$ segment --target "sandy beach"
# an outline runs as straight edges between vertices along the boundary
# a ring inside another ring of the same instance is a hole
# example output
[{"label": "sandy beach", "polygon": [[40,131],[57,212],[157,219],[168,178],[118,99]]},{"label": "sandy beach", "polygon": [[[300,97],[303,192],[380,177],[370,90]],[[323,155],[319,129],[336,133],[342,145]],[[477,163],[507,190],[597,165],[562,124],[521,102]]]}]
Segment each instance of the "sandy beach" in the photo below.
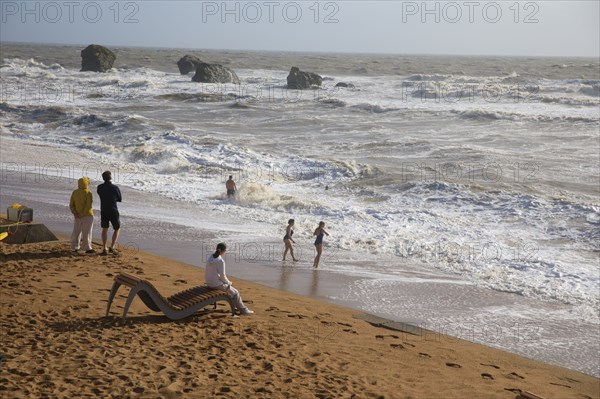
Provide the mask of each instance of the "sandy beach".
[{"label": "sandy beach", "polygon": [[134,274],[153,283],[164,296],[204,283],[202,269],[143,252],[128,252],[108,257],[72,253],[66,240],[49,243],[14,245],[0,244],[2,269],[1,284],[2,363],[0,373],[2,398],[63,398],[86,397],[119,398],[205,398],[212,397],[237,398],[514,398],[522,391],[530,391],[544,398],[600,398],[600,379],[436,333],[416,330],[414,334],[373,325],[364,320],[366,316],[356,311],[231,277],[246,302],[256,313],[249,317],[232,317],[224,302],[214,311],[211,306],[186,319],[174,322],[144,306],[137,297],[123,326],[120,321],[128,289],[121,288],[113,304],[110,316],[105,318],[107,298],[115,276],[121,272]]},{"label": "sandy beach", "polygon": [[[374,1],[274,2],[184,1],[101,2],[2,1],[0,33],[0,399],[158,398],[421,399],[600,399],[600,20],[600,1],[450,2]],[[226,273],[243,298],[207,288],[226,282],[221,261],[206,261],[225,242]],[[70,240],[82,230],[81,245]]]}]

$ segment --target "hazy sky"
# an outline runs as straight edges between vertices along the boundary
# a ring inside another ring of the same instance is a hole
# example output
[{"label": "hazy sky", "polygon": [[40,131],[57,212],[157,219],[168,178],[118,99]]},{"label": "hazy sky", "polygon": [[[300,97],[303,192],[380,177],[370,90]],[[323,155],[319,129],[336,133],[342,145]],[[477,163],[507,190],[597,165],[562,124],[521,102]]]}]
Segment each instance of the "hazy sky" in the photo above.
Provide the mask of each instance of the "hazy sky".
[{"label": "hazy sky", "polygon": [[0,41],[83,44],[220,49],[428,54],[600,56],[600,1],[557,1],[551,0],[533,1],[314,1],[134,1],[12,1],[0,0]]}]

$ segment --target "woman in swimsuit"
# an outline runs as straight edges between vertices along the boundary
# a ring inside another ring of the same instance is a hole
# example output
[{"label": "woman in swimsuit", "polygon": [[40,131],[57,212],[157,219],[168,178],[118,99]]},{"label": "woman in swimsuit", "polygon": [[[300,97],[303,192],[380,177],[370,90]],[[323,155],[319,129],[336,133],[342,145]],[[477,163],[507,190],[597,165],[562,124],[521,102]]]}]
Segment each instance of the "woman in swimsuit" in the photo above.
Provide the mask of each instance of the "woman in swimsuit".
[{"label": "woman in swimsuit", "polygon": [[317,236],[314,245],[315,245],[317,254],[314,260],[313,268],[317,268],[318,267],[320,259],[323,249],[323,241],[324,235],[330,236],[329,234],[325,229],[325,224],[322,220],[319,224],[318,228],[314,231],[313,236]]},{"label": "woman in swimsuit", "polygon": [[296,243],[295,242],[292,237],[294,232],[293,227],[295,222],[294,219],[289,219],[287,228],[286,229],[286,233],[283,239],[285,246],[284,252],[283,255],[283,262],[284,260],[285,262],[288,251],[289,251],[292,257],[293,261],[299,261],[295,257],[292,243]]}]

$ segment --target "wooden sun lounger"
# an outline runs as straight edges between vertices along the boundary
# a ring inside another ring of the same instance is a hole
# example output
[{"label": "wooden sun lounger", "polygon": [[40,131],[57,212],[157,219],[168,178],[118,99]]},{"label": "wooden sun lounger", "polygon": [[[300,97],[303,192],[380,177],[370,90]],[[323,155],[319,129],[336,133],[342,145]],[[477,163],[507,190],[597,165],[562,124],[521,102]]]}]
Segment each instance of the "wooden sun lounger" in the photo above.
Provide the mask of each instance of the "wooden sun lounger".
[{"label": "wooden sun lounger", "polygon": [[147,281],[126,273],[119,273],[115,278],[108,300],[106,316],[108,316],[112,302],[120,286],[123,285],[127,286],[131,289],[125,305],[122,319],[123,323],[129,308],[134,298],[138,295],[146,306],[155,311],[162,311],[170,320],[178,320],[190,316],[198,310],[211,304],[216,308],[217,301],[225,301],[229,303],[233,315],[235,315],[235,309],[231,300],[223,291],[212,289],[206,286],[197,286],[175,294],[167,298],[163,297],[153,285]]}]

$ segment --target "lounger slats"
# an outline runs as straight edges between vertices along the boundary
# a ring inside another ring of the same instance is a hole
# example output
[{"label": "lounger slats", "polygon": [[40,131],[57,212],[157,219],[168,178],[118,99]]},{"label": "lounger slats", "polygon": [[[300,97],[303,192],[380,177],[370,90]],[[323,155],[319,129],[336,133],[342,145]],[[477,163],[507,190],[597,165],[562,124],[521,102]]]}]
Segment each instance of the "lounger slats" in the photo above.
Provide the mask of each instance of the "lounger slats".
[{"label": "lounger slats", "polygon": [[129,274],[123,273],[121,273],[114,279],[118,280],[127,281],[141,281],[141,279],[135,276]]},{"label": "lounger slats", "polygon": [[179,306],[185,308],[192,306],[197,303],[206,301],[215,300],[215,302],[219,300],[223,297],[225,293],[221,291],[217,290],[211,290],[207,293],[207,288],[203,287],[198,287],[189,291],[192,292],[183,292],[172,296],[167,299],[169,302],[176,306]]},{"label": "lounger slats", "polygon": [[192,300],[197,296],[192,293],[187,291],[186,292],[178,293],[176,297],[181,299],[188,300]]},{"label": "lounger slats", "polygon": [[184,292],[177,294],[168,298],[169,302],[170,301],[173,299],[179,299],[183,301],[188,301],[193,302],[197,296],[190,292]]},{"label": "lounger slats", "polygon": [[171,301],[171,303],[172,303],[180,309],[185,309],[189,308],[193,306],[198,302],[187,301],[181,300],[177,300],[175,301]]},{"label": "lounger slats", "polygon": [[106,316],[108,316],[110,311],[110,307],[120,285],[128,286],[131,290],[125,305],[123,313],[123,321],[135,296],[139,296],[143,303],[152,310],[157,311],[161,311],[170,319],[175,320],[187,317],[203,307],[214,304],[216,309],[217,301],[225,301],[229,303],[232,313],[235,314],[233,304],[230,298],[223,291],[214,289],[204,286],[199,286],[190,288],[166,298],[165,299],[151,282],[126,273],[121,273],[115,277],[113,286],[110,293],[107,308]]},{"label": "lounger slats", "polygon": [[188,300],[188,299],[197,300],[198,298],[209,299],[214,297],[223,296],[225,295],[225,292],[218,290],[212,290],[208,289],[208,291],[204,289],[198,291],[200,292],[187,293],[185,292],[176,294],[168,298],[169,302],[170,301],[181,299]]},{"label": "lounger slats", "polygon": [[132,287],[142,281],[142,280],[134,276],[122,273],[115,278],[115,281],[127,286]]},{"label": "lounger slats", "polygon": [[187,299],[177,299],[175,300],[169,300],[169,303],[181,309],[184,309],[194,305],[195,302],[191,300]]}]

